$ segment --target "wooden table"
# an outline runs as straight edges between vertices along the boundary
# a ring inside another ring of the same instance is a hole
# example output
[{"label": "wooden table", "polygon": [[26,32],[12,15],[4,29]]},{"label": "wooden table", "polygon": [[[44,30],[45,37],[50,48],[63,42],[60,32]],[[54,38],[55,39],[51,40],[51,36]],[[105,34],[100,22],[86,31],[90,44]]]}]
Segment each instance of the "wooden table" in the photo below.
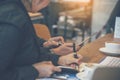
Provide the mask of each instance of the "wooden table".
[{"label": "wooden table", "polygon": [[103,59],[106,55],[98,50],[100,49],[98,48],[104,47],[105,40],[106,41],[110,41],[115,40],[113,38],[113,34],[108,34],[100,38],[95,40],[95,41],[92,42],[87,44],[81,48],[81,49],[77,52],[83,56],[83,61],[88,62],[98,62]]}]

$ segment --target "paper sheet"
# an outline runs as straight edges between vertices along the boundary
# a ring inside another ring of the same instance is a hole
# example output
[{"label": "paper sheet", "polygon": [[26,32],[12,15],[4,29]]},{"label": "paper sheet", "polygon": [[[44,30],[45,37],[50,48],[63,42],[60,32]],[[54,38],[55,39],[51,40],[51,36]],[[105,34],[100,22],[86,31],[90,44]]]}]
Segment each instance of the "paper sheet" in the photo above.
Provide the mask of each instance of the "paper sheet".
[{"label": "paper sheet", "polygon": [[115,26],[114,38],[120,38],[120,17],[116,17]]},{"label": "paper sheet", "polygon": [[120,58],[115,57],[107,56],[104,60],[100,62],[100,65],[107,66],[111,66],[120,67]]}]

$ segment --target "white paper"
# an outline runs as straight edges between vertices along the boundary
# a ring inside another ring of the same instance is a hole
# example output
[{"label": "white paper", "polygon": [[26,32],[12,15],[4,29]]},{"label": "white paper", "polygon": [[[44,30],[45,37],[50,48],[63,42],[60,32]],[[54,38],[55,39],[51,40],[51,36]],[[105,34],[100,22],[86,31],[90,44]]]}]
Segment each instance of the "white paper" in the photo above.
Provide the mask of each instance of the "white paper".
[{"label": "white paper", "polygon": [[114,38],[120,38],[120,17],[116,17],[115,26]]},{"label": "white paper", "polygon": [[111,66],[112,68],[112,66],[116,67],[120,67],[120,58],[116,57],[107,56],[100,64],[100,65],[107,66]]}]

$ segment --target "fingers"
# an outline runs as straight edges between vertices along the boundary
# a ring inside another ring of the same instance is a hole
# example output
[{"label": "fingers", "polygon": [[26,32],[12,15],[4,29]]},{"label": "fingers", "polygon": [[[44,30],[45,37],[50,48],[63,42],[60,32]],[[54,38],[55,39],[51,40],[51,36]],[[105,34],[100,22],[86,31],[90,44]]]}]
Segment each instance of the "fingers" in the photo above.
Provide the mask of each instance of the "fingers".
[{"label": "fingers", "polygon": [[44,61],[42,62],[41,62],[33,64],[33,66],[39,73],[39,77],[49,77],[55,72],[60,72],[62,70],[60,68],[53,65],[51,61]]},{"label": "fingers", "polygon": [[58,36],[58,37],[53,38],[58,41],[61,41],[61,43],[64,43],[64,38],[62,36]]},{"label": "fingers", "polygon": [[61,68],[57,67],[52,64],[51,65],[51,69],[46,73],[48,73],[47,77],[49,77],[55,72],[61,72]]},{"label": "fingers", "polygon": [[59,36],[61,43],[64,43],[64,38],[61,36]]},{"label": "fingers", "polygon": [[74,58],[74,54],[72,53],[73,54],[69,54],[65,56],[61,56],[59,59],[59,62],[57,62],[61,65],[70,66],[70,64],[76,63],[74,64],[80,64],[81,62],[82,57],[79,53],[78,56],[78,58]]},{"label": "fingers", "polygon": [[81,49],[81,46],[76,46],[76,51],[77,51]]},{"label": "fingers", "polygon": [[55,72],[55,71],[60,72],[62,70],[60,68],[53,65],[51,61],[45,61],[43,62],[49,65],[52,65],[53,66],[52,71]]},{"label": "fingers", "polygon": [[43,61],[39,63],[49,64],[52,64],[52,62],[50,61]]},{"label": "fingers", "polygon": [[[60,45],[64,44],[60,41],[59,40],[56,40],[54,38],[51,38],[46,42],[46,45],[48,45],[48,46],[52,46],[53,48],[59,47]],[[55,37],[56,38],[56,37]]]},{"label": "fingers", "polygon": [[79,54],[77,54],[78,58],[81,59],[84,57]]},{"label": "fingers", "polygon": [[50,61],[45,61],[47,65],[48,64],[52,64],[52,62]]},{"label": "fingers", "polygon": [[46,77],[50,77],[53,73],[57,72],[61,72],[61,68],[54,66],[53,65],[51,70],[47,72]]},{"label": "fingers", "polygon": [[32,0],[32,11],[35,12],[39,11],[40,10],[48,5],[50,1],[48,0]]},{"label": "fingers", "polygon": [[[73,47],[73,43],[65,43],[64,45],[68,47]],[[75,49],[80,49],[82,47],[78,46],[74,46],[77,48]]]},{"label": "fingers", "polygon": [[53,40],[49,40],[45,42],[44,42],[43,46],[45,47],[58,46],[58,42],[52,41]]},{"label": "fingers", "polygon": [[48,43],[52,45],[58,45],[58,42],[51,40],[49,40]]},{"label": "fingers", "polygon": [[64,45],[68,47],[73,47],[73,43],[65,43]]},{"label": "fingers", "polygon": [[69,65],[74,63],[79,64],[79,59],[73,58],[67,62],[65,62]]},{"label": "fingers", "polygon": [[54,67],[53,70],[53,72],[61,72],[61,68],[57,67]]},{"label": "fingers", "polygon": [[[77,57],[79,58],[74,58],[73,62],[79,64],[80,64],[83,57],[79,54],[77,54]],[[74,54],[73,53],[73,55],[74,55]]]},{"label": "fingers", "polygon": [[64,41],[64,38],[61,36],[56,37],[50,38],[52,41],[61,42],[63,45]]}]

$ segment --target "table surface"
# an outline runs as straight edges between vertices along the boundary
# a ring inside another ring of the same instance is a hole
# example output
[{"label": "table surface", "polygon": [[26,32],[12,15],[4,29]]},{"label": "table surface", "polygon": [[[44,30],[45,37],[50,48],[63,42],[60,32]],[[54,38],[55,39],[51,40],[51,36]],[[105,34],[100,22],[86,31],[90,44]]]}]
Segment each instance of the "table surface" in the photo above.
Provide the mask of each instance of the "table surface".
[{"label": "table surface", "polygon": [[100,38],[99,38],[94,41],[83,46],[78,52],[79,55],[80,53],[83,57],[83,61],[88,62],[93,62],[97,63],[106,56],[105,54],[99,51],[99,48],[104,47],[105,40],[106,41],[113,41],[114,40],[113,35],[114,34],[108,34],[104,36]]}]

